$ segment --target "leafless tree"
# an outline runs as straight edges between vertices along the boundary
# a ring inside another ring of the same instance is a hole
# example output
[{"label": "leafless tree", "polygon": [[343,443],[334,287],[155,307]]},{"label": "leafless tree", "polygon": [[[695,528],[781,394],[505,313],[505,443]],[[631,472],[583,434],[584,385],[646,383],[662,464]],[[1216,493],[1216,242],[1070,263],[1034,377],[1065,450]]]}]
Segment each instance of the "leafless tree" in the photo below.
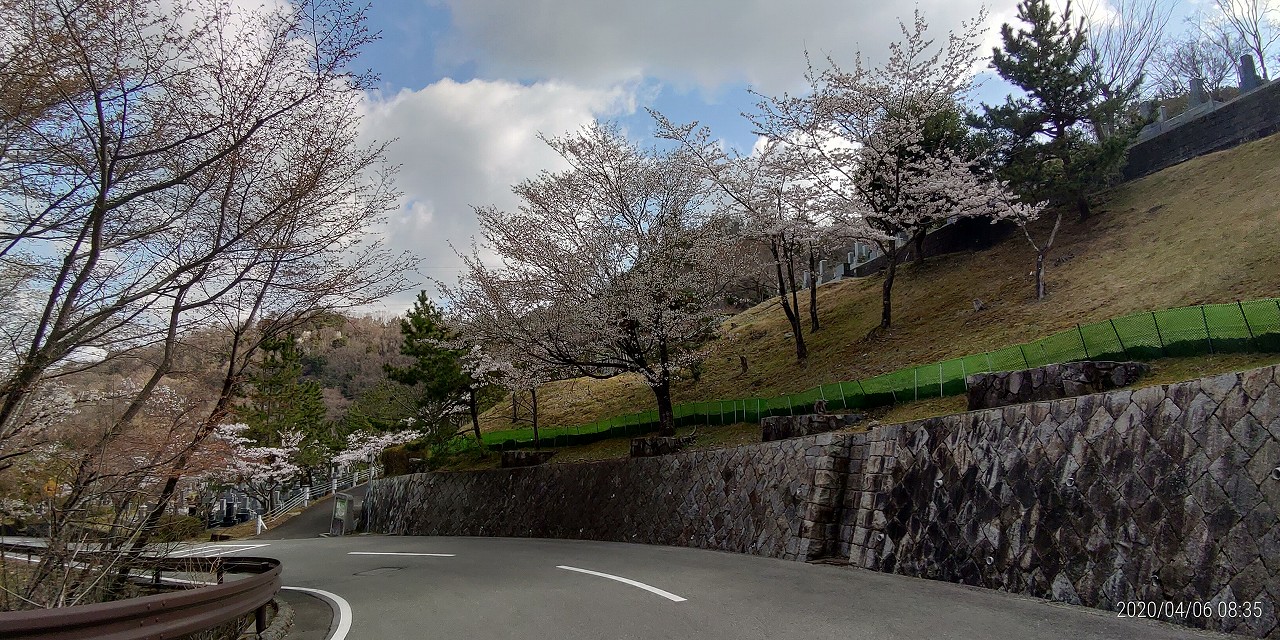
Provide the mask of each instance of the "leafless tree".
[{"label": "leafless tree", "polygon": [[1217,99],[1221,99],[1223,87],[1231,86],[1235,75],[1237,59],[1242,50],[1239,40],[1232,37],[1230,33],[1193,28],[1175,40],[1169,41],[1152,66],[1154,73],[1154,84],[1160,96],[1171,97],[1188,95],[1192,78],[1202,78],[1207,91]]},{"label": "leafless tree", "polygon": [[1144,93],[1152,84],[1149,80],[1151,62],[1163,45],[1165,32],[1174,5],[1164,0],[1110,0],[1106,2],[1095,0],[1082,8],[1088,37],[1087,62],[1097,70],[1104,100],[1119,97],[1126,103]]},{"label": "leafless tree", "polygon": [[[395,201],[389,171],[382,167],[383,147],[358,144],[356,97],[374,78],[348,69],[370,36],[363,26],[363,12],[342,0],[299,0],[286,6],[241,10],[219,3],[189,7],[156,0],[111,1],[5,0],[17,17],[0,43],[0,108],[4,108],[0,193],[0,270],[13,294],[3,301],[5,346],[0,374],[0,469],[45,446],[52,435],[26,417],[41,410],[38,391],[52,382],[102,366],[103,361],[151,354],[129,395],[117,399],[66,470],[66,487],[49,518],[51,555],[33,579],[33,588],[52,578],[84,523],[85,509],[122,478],[152,488],[136,518],[110,536],[131,558],[141,551],[206,441],[226,416],[246,368],[263,342],[297,327],[324,310],[364,304],[403,288],[409,257],[391,255],[365,233]],[[161,390],[173,387],[175,355],[192,335],[221,326],[220,377],[211,391],[191,398],[143,454],[147,461],[118,472],[102,462],[129,445]],[[32,86],[38,99],[27,100],[13,92]]]},{"label": "leafless tree", "polygon": [[1231,30],[1241,42],[1245,51],[1255,57],[1262,80],[1269,80],[1267,59],[1275,53],[1275,46],[1280,36],[1280,11],[1266,0],[1214,0],[1219,13],[1215,18],[1221,20],[1222,28]]}]

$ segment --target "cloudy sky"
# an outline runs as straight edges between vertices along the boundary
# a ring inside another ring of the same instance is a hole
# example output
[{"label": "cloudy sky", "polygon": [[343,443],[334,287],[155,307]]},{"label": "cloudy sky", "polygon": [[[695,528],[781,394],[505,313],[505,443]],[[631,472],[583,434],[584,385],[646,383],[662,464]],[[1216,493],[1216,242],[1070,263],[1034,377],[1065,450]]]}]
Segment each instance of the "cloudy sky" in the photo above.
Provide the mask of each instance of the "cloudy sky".
[{"label": "cloudy sky", "polygon": [[[748,87],[770,95],[802,91],[806,49],[818,61],[827,56],[848,63],[859,49],[875,61],[899,35],[897,18],[910,18],[910,4],[877,0],[647,0],[378,0],[370,10],[370,27],[382,33],[381,40],[367,49],[362,62],[381,75],[381,90],[368,98],[364,133],[371,139],[396,139],[389,152],[391,162],[402,166],[397,182],[404,195],[401,209],[392,213],[388,235],[395,248],[409,248],[423,257],[420,280],[454,280],[459,262],[448,243],[466,249],[476,231],[472,205],[516,206],[509,186],[557,162],[536,134],[560,135],[595,119],[619,121],[634,140],[649,139],[654,127],[644,107],[656,108],[678,123],[699,120],[730,145],[749,149],[753,139],[740,113],[755,107]],[[938,38],[978,14],[981,0],[920,0],[918,5]],[[1013,21],[1015,0],[993,0],[986,3],[989,13],[988,45],[998,43],[998,24]],[[999,101],[1008,88],[988,79],[975,97],[990,102]],[[385,310],[394,313],[410,307],[412,291],[387,302]]]}]

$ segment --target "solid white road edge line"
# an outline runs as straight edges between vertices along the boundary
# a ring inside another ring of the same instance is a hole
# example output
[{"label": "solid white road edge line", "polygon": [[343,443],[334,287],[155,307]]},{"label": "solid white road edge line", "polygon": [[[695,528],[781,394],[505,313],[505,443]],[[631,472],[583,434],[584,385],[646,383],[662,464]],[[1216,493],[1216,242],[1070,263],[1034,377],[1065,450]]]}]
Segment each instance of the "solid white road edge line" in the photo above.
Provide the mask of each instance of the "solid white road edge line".
[{"label": "solid white road edge line", "polygon": [[626,578],[605,573],[584,569],[561,565],[557,565],[557,568],[592,575],[609,579],[624,583],[632,586],[640,588],[675,602],[681,602],[686,601],[686,599],[661,589],[636,581]]},{"label": "solid white road edge line", "polygon": [[348,552],[348,555],[363,555],[386,556],[414,556],[437,557],[455,557],[455,554],[447,553],[427,553],[405,552],[370,552],[356,551],[354,552]]},{"label": "solid white road edge line", "polygon": [[338,622],[331,631],[326,640],[344,640],[351,628],[353,616],[349,603],[342,597],[330,592],[318,589],[301,587],[284,586],[280,589],[304,592],[314,594],[328,601],[338,618]]}]

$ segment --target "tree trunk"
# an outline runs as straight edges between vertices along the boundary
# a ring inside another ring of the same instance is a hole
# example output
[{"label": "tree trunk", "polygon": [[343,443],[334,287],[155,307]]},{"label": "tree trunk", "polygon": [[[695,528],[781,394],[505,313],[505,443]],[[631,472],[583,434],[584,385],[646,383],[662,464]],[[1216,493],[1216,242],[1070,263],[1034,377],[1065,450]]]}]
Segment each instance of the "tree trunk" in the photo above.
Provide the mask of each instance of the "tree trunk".
[{"label": "tree trunk", "polygon": [[925,261],[924,250],[924,244],[926,233],[926,229],[922,228],[916,231],[913,237],[913,241],[915,250],[914,262],[916,266],[923,266]]},{"label": "tree trunk", "polygon": [[[797,361],[804,361],[807,357],[807,350],[803,337],[797,313],[798,309],[794,309],[788,299],[789,293],[794,297],[794,287],[789,288],[783,270],[783,258],[776,239],[770,238],[770,249],[774,259],[780,301],[787,319],[792,328],[793,338],[796,350]],[[790,266],[787,271],[791,271]]]},{"label": "tree trunk", "polygon": [[483,446],[483,440],[478,419],[478,405],[475,388],[473,387],[468,389],[468,405],[474,434],[477,440],[477,443]]},{"label": "tree trunk", "polygon": [[[811,323],[811,333],[818,331],[820,327],[817,304],[817,292],[816,279],[811,279],[809,307],[809,312]],[[809,259],[810,274],[815,273],[817,258],[815,249],[810,244]]]},{"label": "tree trunk", "polygon": [[540,449],[540,444],[538,420],[538,408],[536,391],[536,387],[530,390],[531,398],[531,417],[534,439],[535,450]]},{"label": "tree trunk", "polygon": [[658,435],[662,437],[673,437],[675,434],[674,413],[671,394],[669,377],[664,375],[661,382],[650,386],[657,400],[659,419],[659,428]]},{"label": "tree trunk", "polygon": [[898,260],[898,256],[895,248],[891,243],[890,248],[886,253],[888,263],[882,288],[882,315],[880,327],[881,330],[887,330],[891,324],[891,296],[892,288],[896,274],[896,268]]},{"label": "tree trunk", "polygon": [[1036,289],[1037,299],[1043,299],[1045,296],[1045,281],[1044,277],[1045,269],[1045,255],[1047,251],[1047,249],[1037,252],[1035,273],[1036,281]]}]

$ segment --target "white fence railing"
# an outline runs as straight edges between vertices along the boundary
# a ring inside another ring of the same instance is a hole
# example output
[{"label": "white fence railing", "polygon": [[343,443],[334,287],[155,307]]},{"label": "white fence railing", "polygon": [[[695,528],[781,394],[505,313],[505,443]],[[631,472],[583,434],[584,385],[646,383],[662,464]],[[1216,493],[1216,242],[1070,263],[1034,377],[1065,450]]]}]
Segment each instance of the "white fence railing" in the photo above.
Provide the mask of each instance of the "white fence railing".
[{"label": "white fence railing", "polygon": [[282,502],[276,507],[263,516],[264,522],[269,523],[273,522],[292,510],[309,505],[310,501],[318,499],[337,491],[347,489],[369,481],[377,476],[379,470],[376,466],[366,469],[358,470],[348,474],[331,478],[330,482],[318,487],[302,487],[300,491],[292,497]]}]

